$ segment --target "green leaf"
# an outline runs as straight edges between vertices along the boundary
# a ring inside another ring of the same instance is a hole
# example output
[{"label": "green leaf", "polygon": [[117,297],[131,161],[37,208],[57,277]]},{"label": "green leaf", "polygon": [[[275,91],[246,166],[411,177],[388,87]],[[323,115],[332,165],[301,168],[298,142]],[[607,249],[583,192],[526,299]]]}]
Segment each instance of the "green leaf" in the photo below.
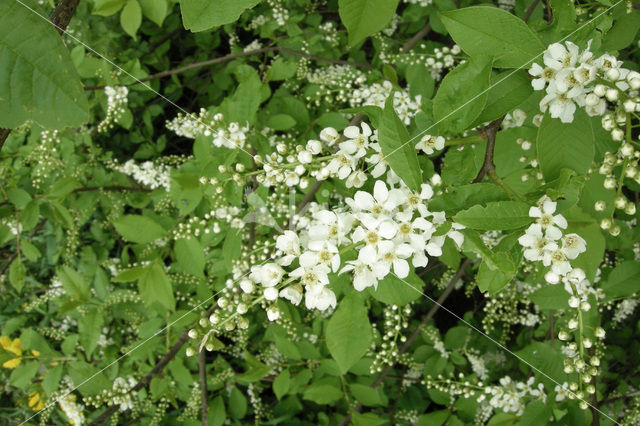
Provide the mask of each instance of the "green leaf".
[{"label": "green leaf", "polygon": [[532,425],[537,424],[547,424],[549,419],[552,414],[550,407],[546,405],[540,400],[534,400],[528,403],[520,420],[522,424],[528,424]]},{"label": "green leaf", "polygon": [[330,384],[312,384],[303,392],[303,399],[315,402],[315,403],[323,405],[324,404],[329,404],[341,398],[343,394],[341,390],[337,387]]},{"label": "green leaf", "polygon": [[10,376],[9,381],[11,385],[24,390],[31,382],[38,370],[40,363],[36,361],[30,361],[28,362],[23,362],[13,370]]},{"label": "green leaf", "polygon": [[477,204],[483,204],[496,201],[505,201],[509,199],[508,195],[498,186],[492,183],[482,183],[477,183],[452,187],[447,193],[435,196],[429,201],[429,208],[434,211],[445,211],[448,217],[463,209],[469,208]]},{"label": "green leaf", "polygon": [[386,424],[387,420],[384,419],[373,413],[361,413],[354,411],[351,418],[351,423],[355,426],[377,426]]},{"label": "green leaf", "polygon": [[94,308],[87,311],[87,312],[78,322],[78,329],[80,337],[80,342],[89,358],[95,349],[96,349],[98,340],[100,336],[103,322],[103,316],[98,308]]},{"label": "green leaf", "polygon": [[46,395],[49,396],[57,389],[61,379],[63,371],[63,365],[59,365],[50,368],[49,367],[44,377],[43,384],[42,382],[43,389]]},{"label": "green leaf", "polygon": [[206,30],[236,21],[247,8],[252,8],[261,1],[259,0],[218,0],[214,1],[208,0],[180,0],[180,7],[182,15],[183,24],[186,29],[197,32]]},{"label": "green leaf", "polygon": [[92,13],[96,15],[107,16],[111,16],[117,12],[126,4],[127,0],[94,0],[94,7]]},{"label": "green leaf", "polygon": [[497,293],[510,283],[515,275],[515,272],[511,273],[506,273],[499,270],[492,270],[488,265],[486,261],[483,261],[480,266],[477,273],[476,278],[478,289],[483,292],[488,292],[492,295]]},{"label": "green leaf", "polygon": [[604,38],[601,48],[603,51],[620,50],[625,48],[633,42],[637,33],[640,28],[640,11],[636,10],[632,10],[631,13],[624,14],[619,18],[616,21],[613,27],[609,30]]},{"label": "green leaf", "polygon": [[377,388],[372,388],[371,386],[355,383],[350,384],[350,391],[356,399],[358,401],[365,406],[382,406],[386,405],[386,401],[378,390]]},{"label": "green leaf", "polygon": [[162,26],[164,20],[167,15],[167,0],[140,0],[140,3],[143,15],[160,27]]},{"label": "green leaf", "polygon": [[140,26],[142,18],[142,11],[140,5],[137,0],[128,0],[120,15],[120,19],[121,25],[125,32],[135,39],[136,39],[136,33]]},{"label": "green leaf", "polygon": [[60,279],[63,286],[68,295],[75,299],[86,300],[90,299],[90,292],[88,284],[85,279],[80,274],[70,267],[65,265],[60,269],[58,270],[57,274]]},{"label": "green leaf", "polygon": [[229,394],[228,405],[229,413],[233,418],[239,419],[245,416],[247,409],[247,400],[243,393],[239,391],[237,387],[234,386]]},{"label": "green leaf", "polygon": [[68,51],[58,34],[51,24],[17,1],[2,1],[0,5],[0,127],[9,128],[16,128],[31,119],[45,128],[62,128],[66,126],[80,126],[88,120],[88,104],[81,81],[75,70]]},{"label": "green leaf", "polygon": [[233,265],[233,261],[237,259],[241,255],[242,249],[242,240],[239,231],[235,230],[230,230],[227,234],[225,240],[223,244],[223,258],[225,262],[227,268],[230,272]]},{"label": "green leaf", "polygon": [[273,389],[274,393],[279,400],[285,395],[286,395],[289,390],[290,382],[290,373],[288,369],[285,369],[277,376],[273,383]]},{"label": "green leaf", "polygon": [[633,261],[625,261],[617,266],[610,274],[606,282],[602,285],[602,289],[605,293],[605,301],[612,300],[618,298],[627,297],[640,291],[640,263]]},{"label": "green leaf", "polygon": [[444,77],[433,100],[433,112],[438,128],[447,133],[456,134],[468,128],[479,115],[485,106],[491,73],[491,58],[487,56],[471,57],[467,62],[457,66]]},{"label": "green leaf", "polygon": [[544,309],[567,309],[568,303],[569,295],[562,285],[542,285],[544,286],[533,293],[530,296],[531,301],[541,308]]},{"label": "green leaf", "polygon": [[174,245],[175,252],[178,263],[186,272],[199,277],[204,277],[204,272],[203,274],[205,263],[204,250],[198,239],[194,238],[186,239],[182,238],[177,240]]},{"label": "green leaf", "polygon": [[338,308],[329,320],[326,330],[326,342],[330,353],[337,363],[344,375],[367,351],[373,338],[372,331],[368,316],[368,312],[364,305],[360,295],[352,292],[341,301]]},{"label": "green leaf", "polygon": [[20,258],[16,258],[11,264],[9,268],[9,281],[12,286],[19,292],[21,291],[24,285],[26,274],[26,270]]},{"label": "green leaf", "polygon": [[[410,302],[419,299],[422,295],[421,293],[424,283],[421,278],[416,275],[415,272],[411,272],[406,278],[401,279],[392,274],[388,274],[386,277],[379,281],[377,289],[371,288],[369,290],[370,294],[377,300],[386,304],[391,305],[403,306]],[[409,284],[405,283],[404,281],[408,282]]]},{"label": "green leaf", "polygon": [[595,154],[594,135],[590,119],[582,109],[578,108],[576,112],[572,123],[563,123],[558,119],[552,118],[546,113],[538,130],[536,145],[539,164],[545,180],[549,181],[559,176],[560,170],[567,167],[584,176],[591,166]]},{"label": "green leaf", "polygon": [[145,302],[150,305],[152,303],[157,301],[162,305],[169,310],[175,310],[175,298],[174,298],[172,285],[169,279],[165,273],[163,267],[156,263],[154,263],[149,269],[147,273],[139,279],[138,284],[140,295]]},{"label": "green leaf", "polygon": [[514,262],[510,256],[505,256],[505,252],[494,252],[486,246],[478,232],[470,229],[464,229],[460,232],[464,233],[465,239],[463,245],[463,249],[467,250],[467,249],[479,255],[490,269],[494,271],[500,271],[505,274],[514,274],[516,270]]},{"label": "green leaf", "polygon": [[226,419],[226,413],[224,401],[222,396],[218,396],[209,404],[209,420],[211,426],[222,426]]},{"label": "green leaf", "polygon": [[490,88],[487,94],[487,100],[483,111],[473,124],[479,125],[483,123],[492,121],[513,110],[521,104],[532,94],[533,90],[531,83],[526,71],[521,70],[517,71],[505,71],[491,77],[490,84]]},{"label": "green leaf", "polygon": [[113,224],[119,234],[127,241],[135,243],[145,244],[151,242],[164,236],[166,232],[163,228],[152,219],[148,217],[139,215],[123,215],[114,221]]},{"label": "green leaf", "polygon": [[289,115],[285,114],[277,114],[270,117],[267,122],[267,126],[275,130],[286,130],[291,128],[295,126],[296,122],[294,118]]},{"label": "green leaf", "polygon": [[374,34],[383,29],[389,24],[395,13],[399,0],[339,0],[338,2],[340,19],[348,31],[349,45],[353,46],[369,36]]},{"label": "green leaf", "polygon": [[[557,343],[555,348],[551,346],[549,342],[539,342],[535,341],[518,352],[514,352],[525,361],[529,364],[523,367],[529,370],[531,365],[538,369],[532,371],[538,378],[545,383],[545,387],[549,385],[553,388],[558,383],[562,383],[567,380],[567,376],[563,369],[563,355],[559,352]],[[551,380],[540,373],[540,370],[553,379]]]},{"label": "green leaf", "polygon": [[489,202],[486,206],[476,205],[466,210],[461,211],[454,216],[454,221],[473,229],[484,230],[509,230],[521,228],[531,223],[533,220],[529,215],[529,210],[530,206],[522,202],[516,201],[500,201],[498,202]]},{"label": "green leaf", "polygon": [[238,68],[247,72],[238,78],[240,83],[232,96],[225,99],[220,106],[220,110],[224,115],[225,120],[228,122],[248,123],[252,125],[255,121],[256,112],[261,102],[260,92],[262,84],[256,70],[246,65],[247,68]]},{"label": "green leaf", "polygon": [[415,191],[420,192],[422,181],[421,171],[418,161],[414,141],[409,142],[410,138],[408,133],[404,125],[397,115],[393,106],[393,96],[389,96],[385,104],[385,108],[382,114],[378,131],[379,141],[380,146],[383,153],[392,170],[403,180],[408,187]]},{"label": "green leaf", "polygon": [[421,415],[418,419],[417,426],[439,426],[445,423],[451,414],[448,410],[437,410],[439,411],[434,411],[427,414]]},{"label": "green leaf", "polygon": [[495,58],[494,66],[504,68],[516,68],[527,65],[537,57],[545,48],[543,44],[525,22],[508,12],[496,7],[486,6],[474,6],[440,13],[441,20],[456,43],[468,54],[472,57],[483,55],[491,56]]}]

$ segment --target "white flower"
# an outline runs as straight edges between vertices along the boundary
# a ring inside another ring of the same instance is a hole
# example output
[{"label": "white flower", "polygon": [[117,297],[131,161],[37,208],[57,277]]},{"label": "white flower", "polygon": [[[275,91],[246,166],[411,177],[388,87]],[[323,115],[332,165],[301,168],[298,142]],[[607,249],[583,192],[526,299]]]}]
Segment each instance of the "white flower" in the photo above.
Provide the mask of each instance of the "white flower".
[{"label": "white flower", "polygon": [[372,287],[377,288],[378,281],[375,274],[371,268],[372,267],[371,263],[375,262],[375,258],[366,259],[364,255],[368,253],[361,250],[359,253],[358,259],[354,261],[348,261],[346,266],[340,271],[340,274],[350,271],[353,271],[353,286],[358,291],[362,291],[368,287]]},{"label": "white flower", "polygon": [[320,139],[325,142],[326,142],[328,146],[333,146],[339,139],[339,134],[336,130],[336,129],[329,127],[322,129],[319,135]]},{"label": "white flower", "polygon": [[[373,265],[373,270],[379,280],[388,275],[392,266],[395,274],[400,278],[407,278],[409,271],[409,264],[405,259],[409,257],[413,252],[410,245],[404,243],[396,245],[391,241],[383,241],[378,245],[377,254],[377,260]],[[376,257],[375,251],[371,246],[366,246],[361,249],[361,252],[368,251],[366,255]]]},{"label": "white flower", "polygon": [[249,277],[252,280],[259,283],[265,287],[271,287],[275,286],[280,283],[284,274],[284,270],[276,263],[266,263],[268,264],[252,266],[251,269],[251,273]]},{"label": "white flower", "polygon": [[339,179],[343,180],[347,178],[356,168],[357,164],[357,159],[350,155],[345,152],[339,152],[329,163],[326,167],[327,172],[332,175],[337,175]]},{"label": "white flower", "polygon": [[551,68],[547,67],[543,68],[538,64],[534,63],[529,71],[528,71],[530,75],[534,77],[539,77],[532,80],[532,85],[535,90],[542,90],[546,85],[549,82],[554,78],[555,74],[555,70]]},{"label": "white flower", "polygon": [[317,253],[318,262],[326,265],[331,267],[332,272],[336,272],[340,265],[340,257],[338,248],[334,244],[329,241],[325,240],[313,240],[308,242],[308,248],[313,251]]},{"label": "white flower", "polygon": [[358,171],[353,172],[347,179],[345,183],[346,187],[349,188],[356,187],[354,188],[359,188],[363,186],[367,179],[367,175],[362,171],[360,170],[356,170]]},{"label": "white flower", "polygon": [[415,149],[424,151],[428,155],[434,154],[435,150],[440,150],[444,149],[445,144],[445,140],[443,136],[438,136],[424,135],[416,145],[415,144]]},{"label": "white flower", "polygon": [[568,225],[566,219],[561,214],[553,215],[555,212],[557,203],[545,196],[539,202],[539,207],[531,207],[529,211],[529,216],[538,219],[537,223],[541,225],[542,229],[545,229],[547,237],[553,240],[557,240],[561,238],[562,232],[559,228],[566,229]]},{"label": "white flower", "polygon": [[266,310],[266,311],[269,321],[276,321],[280,316],[280,311],[277,306],[273,305]]},{"label": "white flower", "polygon": [[265,299],[269,301],[273,301],[277,299],[278,297],[278,290],[274,287],[267,287],[269,288],[265,288],[264,292],[263,292]]},{"label": "white flower", "polygon": [[276,248],[281,251],[286,255],[278,261],[281,265],[286,266],[290,265],[293,260],[300,255],[300,244],[298,235],[294,232],[289,230],[285,230],[283,234],[277,237],[276,242]]},{"label": "white flower", "polygon": [[329,267],[319,262],[318,254],[314,252],[308,251],[303,253],[299,258],[300,267],[289,273],[289,276],[296,278],[300,278],[302,283],[306,285],[316,285],[318,284],[325,285],[329,284],[328,274],[330,271]]},{"label": "white flower", "polygon": [[302,287],[298,284],[292,285],[285,288],[280,291],[279,296],[288,300],[293,304],[297,306],[302,300]]},{"label": "white flower", "polygon": [[575,259],[580,254],[586,251],[586,241],[578,235],[574,233],[565,235],[562,239],[562,250],[566,257],[570,259]]},{"label": "white flower", "polygon": [[331,307],[335,308],[337,303],[335,294],[325,286],[321,285],[311,285],[306,288],[305,299],[305,305],[309,310],[314,308],[323,311]]},{"label": "white flower", "polygon": [[557,249],[558,245],[547,236],[549,235],[543,235],[541,224],[536,223],[529,226],[525,232],[518,240],[521,246],[525,247],[524,254],[525,259],[532,261],[541,261],[543,258],[545,253]]},{"label": "white flower", "polygon": [[350,138],[339,144],[340,150],[352,155],[356,158],[362,158],[365,154],[369,144],[369,138],[372,134],[371,128],[366,122],[361,123],[362,133],[357,126],[349,126],[343,130],[344,137]]}]

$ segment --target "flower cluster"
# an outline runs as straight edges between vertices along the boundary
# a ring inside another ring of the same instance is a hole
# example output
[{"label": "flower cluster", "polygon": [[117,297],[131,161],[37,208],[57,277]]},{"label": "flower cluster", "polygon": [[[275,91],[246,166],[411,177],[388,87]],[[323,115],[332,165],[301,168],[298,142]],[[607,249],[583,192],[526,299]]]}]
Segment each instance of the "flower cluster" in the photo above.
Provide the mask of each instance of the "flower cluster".
[{"label": "flower cluster", "polygon": [[570,273],[573,269],[569,261],[574,259],[586,250],[586,243],[584,239],[574,233],[564,235],[562,230],[566,229],[568,224],[565,218],[560,214],[555,214],[557,203],[544,195],[535,207],[531,207],[529,213],[530,217],[536,218],[536,222],[530,225],[518,241],[524,247],[524,257],[531,262],[541,261],[545,267],[551,267],[545,275],[545,280],[551,284],[556,284]]},{"label": "flower cluster", "polygon": [[[489,386],[485,387],[486,398],[490,406],[494,409],[499,409],[506,413],[513,412],[517,417],[523,414],[527,402],[532,399],[539,399],[546,402],[546,394],[544,390],[544,385],[540,382],[536,387],[534,377],[530,377],[526,382],[517,382],[512,380],[508,375],[499,380],[500,386]],[[478,399],[480,403],[485,400],[485,395],[481,395]]]},{"label": "flower cluster", "polygon": [[408,87],[404,90],[394,90],[392,83],[385,80],[382,84],[376,83],[369,85],[363,85],[353,91],[350,96],[350,103],[352,107],[371,105],[383,108],[387,99],[393,91],[393,105],[395,110],[399,117],[406,125],[410,124],[411,120],[420,110],[422,99],[420,95],[412,98],[409,92],[410,88]]},{"label": "flower cluster", "polygon": [[[281,296],[297,306],[302,300],[304,291],[305,304],[308,309],[325,310],[336,305],[335,293],[328,287],[330,273],[351,273],[354,288],[360,292],[369,287],[377,288],[378,281],[392,273],[401,279],[407,277],[410,270],[409,259],[415,268],[427,266],[429,256],[440,256],[447,235],[460,246],[463,239],[459,225],[454,226],[444,235],[434,235],[440,225],[447,221],[443,212],[429,212],[426,202],[434,192],[428,184],[423,184],[421,193],[412,192],[400,181],[390,187],[381,180],[375,182],[373,194],[359,190],[353,198],[346,199],[348,209],[341,211],[316,210],[308,223],[300,222],[300,232],[286,231],[275,240],[278,258],[276,262],[253,266],[249,278],[239,283],[245,292],[252,292],[260,284],[265,300],[273,302]],[[274,303],[266,312],[272,320],[278,318],[277,307]],[[344,260],[342,254],[353,249],[357,253],[354,260]],[[298,266],[287,273],[283,268],[293,266],[295,261]]]},{"label": "flower cluster", "polygon": [[138,165],[132,158],[121,165],[116,162],[113,166],[114,169],[128,176],[130,176],[138,183],[153,189],[163,187],[168,193],[170,189],[170,180],[171,168],[163,164],[156,164],[151,161],[146,161]]},{"label": "flower cluster", "polygon": [[247,125],[243,126],[235,122],[225,123],[223,113],[212,114],[203,107],[198,114],[192,113],[185,115],[179,113],[172,121],[167,121],[166,125],[168,129],[174,132],[179,136],[195,139],[198,135],[203,135],[212,139],[212,144],[217,147],[225,147],[231,149],[244,149],[247,138],[247,135],[250,129]]},{"label": "flower cluster", "polygon": [[125,112],[125,108],[128,102],[128,88],[125,86],[106,86],[104,92],[107,97],[107,109],[105,118],[98,125],[98,132],[102,133],[113,127],[113,123],[117,121]]},{"label": "flower cluster", "polygon": [[400,64],[413,65],[419,65],[425,68],[434,80],[439,81],[442,77],[446,70],[453,68],[456,64],[464,62],[460,60],[457,61],[456,56],[461,53],[461,48],[455,44],[451,47],[444,46],[440,48],[436,47],[431,51],[423,51],[427,48],[425,44],[420,44],[419,47],[422,51],[411,51],[407,53],[390,54],[381,52],[380,59],[385,63],[400,65]]},{"label": "flower cluster", "polygon": [[[636,111],[637,106],[628,89],[636,90],[640,88],[640,74],[622,67],[622,62],[607,53],[595,59],[593,53],[589,50],[590,46],[581,51],[579,47],[568,40],[565,45],[558,43],[551,44],[543,54],[544,67],[534,62],[528,73],[534,77],[532,83],[534,90],[545,90],[546,94],[539,104],[542,112],[549,110],[551,117],[557,118],[566,123],[572,122],[577,106],[584,107],[586,112],[591,116],[601,116],[607,111],[607,100],[615,105],[623,104],[623,108]],[[597,81],[603,81],[598,84],[591,84]]]}]

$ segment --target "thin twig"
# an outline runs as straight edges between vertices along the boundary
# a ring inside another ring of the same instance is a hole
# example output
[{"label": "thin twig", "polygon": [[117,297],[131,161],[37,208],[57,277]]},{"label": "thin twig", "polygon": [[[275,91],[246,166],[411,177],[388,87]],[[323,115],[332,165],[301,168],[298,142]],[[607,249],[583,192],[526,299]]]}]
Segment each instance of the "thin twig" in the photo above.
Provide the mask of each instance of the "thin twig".
[{"label": "thin twig", "polygon": [[201,400],[202,422],[203,426],[208,426],[208,403],[207,390],[206,367],[206,355],[205,348],[199,351],[198,357],[199,373],[201,392]]},{"label": "thin twig", "polygon": [[77,188],[71,192],[74,193],[92,191],[124,191],[143,192],[148,193],[152,191],[143,187],[131,187],[116,185],[111,186],[89,187],[85,187]]},{"label": "thin twig", "polygon": [[487,143],[484,160],[481,168],[473,182],[474,183],[480,182],[490,170],[495,170],[495,165],[493,161],[496,135],[503,120],[506,116],[502,116],[489,124],[482,132],[487,137]]},{"label": "thin twig", "polygon": [[534,0],[534,1],[527,9],[525,13],[524,21],[527,22],[528,22],[533,12],[538,4],[539,4],[540,0]]},{"label": "thin twig", "polygon": [[[449,282],[446,288],[426,315],[422,318],[421,322],[399,350],[396,359],[397,359],[408,350],[412,343],[415,341],[423,327],[430,321],[441,306],[449,296],[455,287],[456,283],[460,280],[464,273],[466,268],[470,265],[471,261],[470,259],[465,259]],[[371,385],[372,389],[381,384],[395,366],[393,364],[386,367]],[[341,426],[348,424],[351,419],[351,414],[349,414],[338,424]],[[354,411],[359,411],[361,407],[360,402],[354,407]]]},{"label": "thin twig", "polygon": [[[162,71],[137,80],[126,86],[131,86],[137,84],[165,77],[179,74],[196,69],[226,62],[239,58],[277,51],[284,53],[307,58],[315,61],[349,65],[371,68],[371,64],[321,57],[308,54],[277,46],[272,46],[245,52],[232,53],[224,56],[200,62],[192,63],[176,69]],[[85,86],[85,90],[101,90],[105,88],[105,85],[97,86]]]},{"label": "thin twig", "polygon": [[412,49],[416,44],[430,33],[431,29],[429,22],[422,29],[415,33],[413,37],[404,44],[401,49],[401,53],[406,53]]}]

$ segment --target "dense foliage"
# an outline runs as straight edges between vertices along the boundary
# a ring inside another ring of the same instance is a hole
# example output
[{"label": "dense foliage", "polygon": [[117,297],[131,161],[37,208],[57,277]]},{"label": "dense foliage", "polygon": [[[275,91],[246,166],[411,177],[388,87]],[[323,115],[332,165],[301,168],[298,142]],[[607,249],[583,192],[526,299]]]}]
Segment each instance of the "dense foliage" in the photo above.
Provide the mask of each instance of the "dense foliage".
[{"label": "dense foliage", "polygon": [[0,0],[0,416],[6,424],[274,424],[563,425],[640,424],[640,236],[636,208],[640,192],[640,143],[639,2],[603,0],[497,0],[496,4],[461,0]]}]

